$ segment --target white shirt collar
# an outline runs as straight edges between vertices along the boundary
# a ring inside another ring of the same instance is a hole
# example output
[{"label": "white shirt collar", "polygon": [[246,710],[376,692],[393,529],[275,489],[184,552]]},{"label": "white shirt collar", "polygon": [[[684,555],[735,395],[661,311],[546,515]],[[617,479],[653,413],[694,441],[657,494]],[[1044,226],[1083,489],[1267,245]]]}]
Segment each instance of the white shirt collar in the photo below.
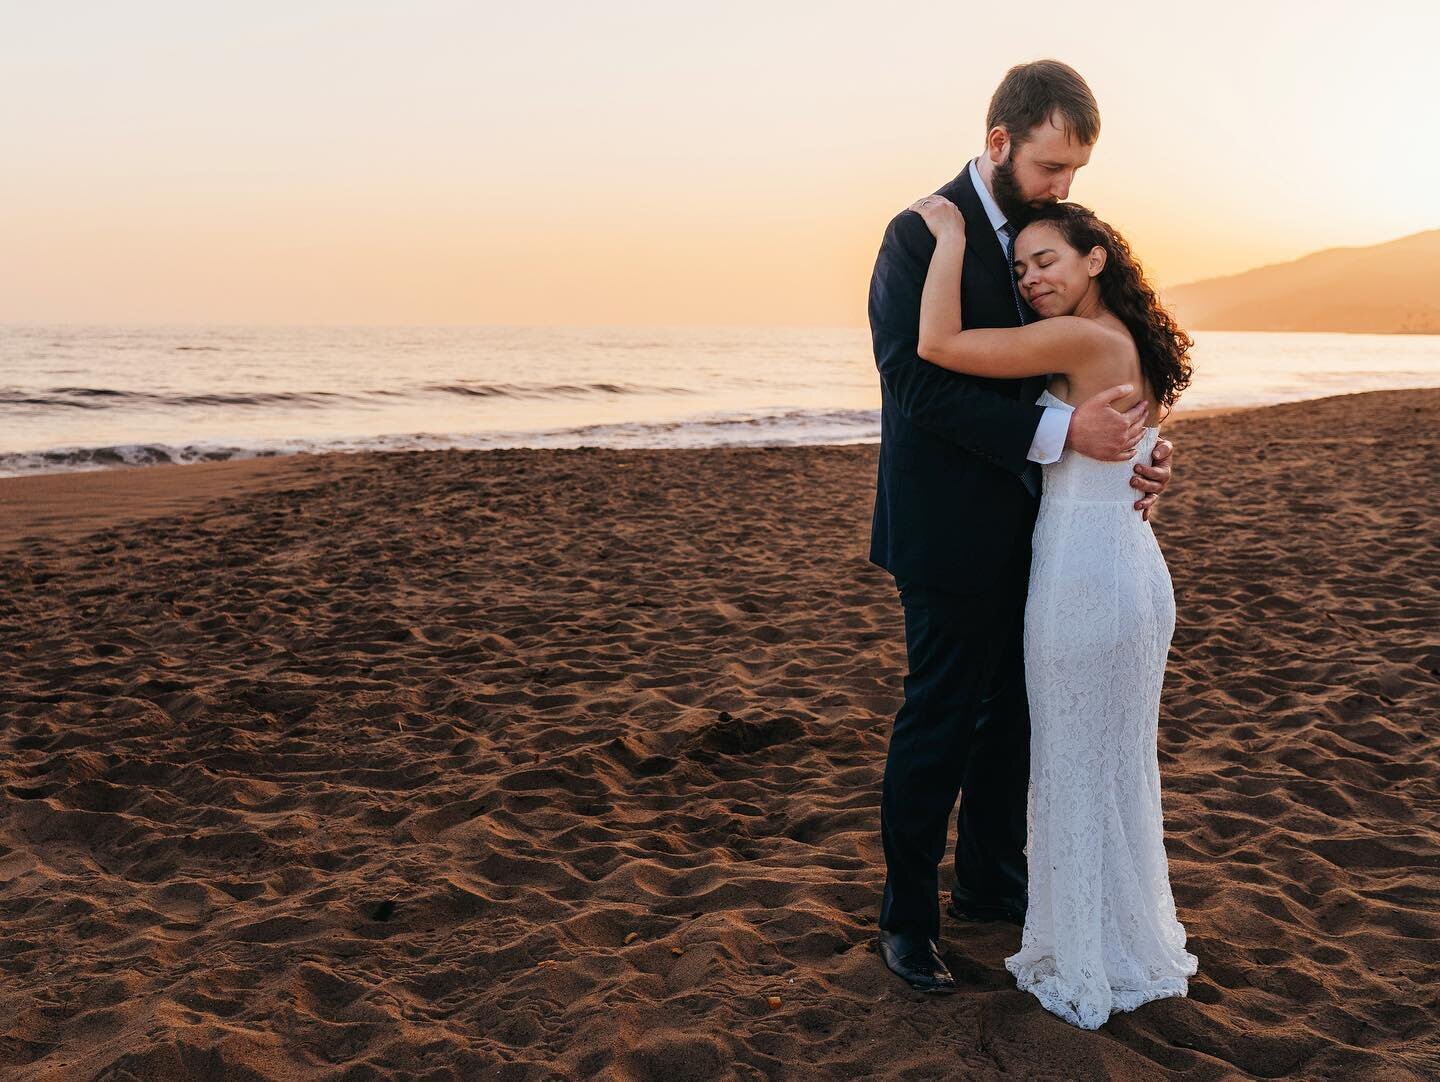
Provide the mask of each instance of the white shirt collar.
[{"label": "white shirt collar", "polygon": [[994,230],[998,233],[1007,225],[1007,218],[1000,210],[978,169],[978,157],[970,162],[969,167],[973,183],[980,201]]}]

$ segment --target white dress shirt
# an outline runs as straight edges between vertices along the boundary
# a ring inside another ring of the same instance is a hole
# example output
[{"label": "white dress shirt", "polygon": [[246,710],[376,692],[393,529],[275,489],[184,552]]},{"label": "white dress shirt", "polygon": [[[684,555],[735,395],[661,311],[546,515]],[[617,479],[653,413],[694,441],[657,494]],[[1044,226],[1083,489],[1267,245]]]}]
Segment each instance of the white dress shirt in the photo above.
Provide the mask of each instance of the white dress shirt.
[{"label": "white dress shirt", "polygon": [[[1064,447],[1073,410],[1054,406],[1047,406],[1037,427],[1027,458],[1041,464],[1051,463],[1058,460]],[[971,178],[981,203],[997,236],[1003,252],[1007,246],[1007,238],[1004,232],[1008,220],[996,203],[978,168],[978,157],[969,164]],[[1013,268],[1006,269],[1013,274]]]}]

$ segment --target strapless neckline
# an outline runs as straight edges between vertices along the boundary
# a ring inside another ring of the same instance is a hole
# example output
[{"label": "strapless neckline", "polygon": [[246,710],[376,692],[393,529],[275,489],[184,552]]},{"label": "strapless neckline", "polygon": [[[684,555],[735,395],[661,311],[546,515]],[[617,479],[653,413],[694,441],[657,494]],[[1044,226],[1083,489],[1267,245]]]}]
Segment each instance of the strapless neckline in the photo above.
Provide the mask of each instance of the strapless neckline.
[{"label": "strapless neckline", "polygon": [[[1075,406],[1067,402],[1050,392],[1047,386],[1042,392],[1040,399],[1037,399],[1037,404],[1058,406],[1074,412]],[[1160,426],[1145,426],[1147,431],[1158,431]]]}]

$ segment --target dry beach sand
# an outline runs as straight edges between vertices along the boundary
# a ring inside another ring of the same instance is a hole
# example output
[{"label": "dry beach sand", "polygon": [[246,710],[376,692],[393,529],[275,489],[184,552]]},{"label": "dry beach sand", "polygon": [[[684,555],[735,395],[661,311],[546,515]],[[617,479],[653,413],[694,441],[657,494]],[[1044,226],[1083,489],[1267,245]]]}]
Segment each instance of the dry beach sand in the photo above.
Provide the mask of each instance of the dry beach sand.
[{"label": "dry beach sand", "polygon": [[1001,962],[1019,943],[1015,926],[943,923],[943,951],[964,989],[940,1000],[910,992],[872,951],[883,866],[877,832],[880,773],[903,670],[901,616],[889,576],[864,562],[876,448],[439,452],[323,456],[0,482],[0,1075],[7,1079],[340,1079],[1225,1078],[1420,1079],[1440,1077],[1440,484],[1440,390],[1346,396],[1173,424],[1178,476],[1156,519],[1180,606],[1159,737],[1173,885],[1200,969],[1189,998],[1154,1002],[1091,1033],[1067,1027],[1014,987]]}]

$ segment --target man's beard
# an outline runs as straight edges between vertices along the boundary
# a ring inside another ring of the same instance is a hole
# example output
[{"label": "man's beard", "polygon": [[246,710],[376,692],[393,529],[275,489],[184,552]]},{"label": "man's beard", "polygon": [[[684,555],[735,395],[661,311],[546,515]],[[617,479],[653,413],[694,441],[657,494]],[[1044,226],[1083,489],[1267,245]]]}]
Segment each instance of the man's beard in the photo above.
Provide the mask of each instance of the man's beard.
[{"label": "man's beard", "polygon": [[1025,200],[1014,176],[1013,163],[1014,147],[1006,161],[994,165],[992,173],[992,194],[1000,210],[1017,229],[1025,225],[1033,211],[1048,204],[1052,200]]}]

